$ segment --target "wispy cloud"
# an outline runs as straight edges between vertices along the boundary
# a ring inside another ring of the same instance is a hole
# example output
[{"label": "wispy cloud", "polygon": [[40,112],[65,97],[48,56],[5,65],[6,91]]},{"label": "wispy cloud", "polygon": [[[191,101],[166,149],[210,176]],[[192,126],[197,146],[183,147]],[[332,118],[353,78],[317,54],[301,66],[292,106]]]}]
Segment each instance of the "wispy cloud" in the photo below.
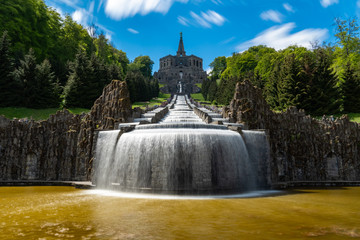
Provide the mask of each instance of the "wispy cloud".
[{"label": "wispy cloud", "polygon": [[219,43],[222,45],[228,44],[229,43],[235,40],[237,38],[233,36],[233,37],[227,39]]},{"label": "wispy cloud", "polygon": [[192,10],[190,13],[191,18],[186,18],[182,16],[178,16],[178,22],[183,25],[186,26],[192,25],[195,26],[199,26],[205,28],[211,28],[213,24],[218,26],[222,26],[226,20],[227,19],[218,13],[212,10],[208,10],[207,12],[201,12],[200,15],[195,13]]},{"label": "wispy cloud", "polygon": [[145,15],[149,14],[151,12],[155,12],[159,13],[166,14],[175,2],[187,3],[189,0],[107,0],[105,4],[105,12],[111,19],[119,20],[135,16],[136,14]]},{"label": "wispy cloud", "polygon": [[223,4],[222,0],[211,0],[214,4],[218,5]]},{"label": "wispy cloud", "polygon": [[178,18],[177,18],[179,23],[185,26],[189,26],[190,22],[189,20],[184,17],[180,16],[178,16]]},{"label": "wispy cloud", "polygon": [[100,10],[104,0],[100,0],[98,5],[97,12],[101,11]]},{"label": "wispy cloud", "polygon": [[266,20],[266,21],[270,20],[274,22],[281,23],[283,18],[283,16],[280,12],[273,10],[267,10],[269,11],[262,12],[260,15],[261,19]]},{"label": "wispy cloud", "polygon": [[357,3],[357,7],[360,8],[360,0],[358,0]]},{"label": "wispy cloud", "polygon": [[190,13],[191,17],[195,20],[197,24],[205,28],[211,28],[211,24],[208,22],[206,20],[195,13],[191,11]]},{"label": "wispy cloud", "polygon": [[216,12],[211,10],[208,10],[206,13],[202,12],[201,15],[207,22],[212,23],[218,26],[222,26],[224,23],[226,19],[222,16]]},{"label": "wispy cloud", "polygon": [[336,4],[340,1],[338,0],[320,0],[321,5],[325,8],[326,8],[331,5]]},{"label": "wispy cloud", "polygon": [[328,29],[305,29],[299,32],[291,33],[292,30],[296,27],[295,23],[287,23],[282,25],[272,27],[264,31],[259,34],[253,39],[243,43],[237,46],[237,51],[243,51],[247,49],[252,46],[261,45],[266,45],[274,48],[277,50],[283,49],[291,45],[295,45],[302,46],[309,48],[311,47],[311,42],[319,41],[321,42],[325,40],[328,36]]},{"label": "wispy cloud", "polygon": [[139,34],[139,31],[136,30],[132,28],[128,28],[127,30],[131,33],[135,34]]},{"label": "wispy cloud", "polygon": [[295,12],[294,8],[292,7],[293,6],[288,3],[284,3],[283,6],[284,7],[286,11],[294,13],[292,12]]},{"label": "wispy cloud", "polygon": [[53,0],[53,1],[62,3],[70,7],[77,9],[78,8],[78,4],[80,2],[77,0]]}]

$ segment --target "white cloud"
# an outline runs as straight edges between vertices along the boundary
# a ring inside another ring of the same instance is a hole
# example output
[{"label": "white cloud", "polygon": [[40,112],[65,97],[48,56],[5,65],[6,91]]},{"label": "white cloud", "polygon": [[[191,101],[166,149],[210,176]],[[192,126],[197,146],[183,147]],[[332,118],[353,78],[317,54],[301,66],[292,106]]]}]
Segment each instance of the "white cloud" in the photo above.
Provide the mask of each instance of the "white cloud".
[{"label": "white cloud", "polygon": [[89,5],[89,9],[87,10],[83,8],[78,8],[72,15],[73,20],[80,24],[84,26],[88,26],[93,20],[93,13],[94,9],[95,1],[91,1]]},{"label": "white cloud", "polygon": [[182,16],[178,16],[178,22],[183,25],[186,26],[192,25],[195,26],[199,26],[205,28],[211,28],[213,24],[217,25],[218,26],[222,26],[226,20],[223,16],[216,12],[211,10],[206,11],[208,12],[201,12],[200,15],[197,14],[191,11],[190,14],[191,18],[186,18]]},{"label": "white cloud", "polygon": [[292,6],[288,3],[284,3],[283,6],[284,7],[286,11],[291,12],[295,12],[295,11]]},{"label": "white cloud", "polygon": [[360,8],[360,0],[358,0],[357,3],[357,7]]},{"label": "white cloud", "polygon": [[218,26],[222,26],[224,24],[225,20],[225,18],[216,12],[211,10],[208,10],[207,13],[202,12],[201,14],[204,19],[210,23],[212,23]]},{"label": "white cloud", "polygon": [[118,20],[124,19],[126,18],[135,16],[137,14],[146,15],[151,12],[155,12],[159,13],[166,14],[174,3],[175,2],[187,3],[189,0],[107,0],[105,4],[105,11],[108,16],[113,19]]},{"label": "white cloud", "polygon": [[294,33],[289,33],[296,27],[295,23],[287,23],[282,25],[272,27],[264,31],[259,34],[253,39],[243,43],[237,46],[237,50],[241,52],[247,49],[252,46],[260,45],[264,45],[275,48],[277,50],[283,49],[291,45],[296,45],[311,48],[311,42],[319,41],[321,42],[325,40],[328,36],[328,29],[305,29],[301,31]]},{"label": "white cloud", "polygon": [[85,25],[87,21],[87,17],[86,10],[84,9],[79,9],[74,12],[73,11],[72,18],[73,20],[80,24]]},{"label": "white cloud", "polygon": [[191,11],[190,13],[191,17],[195,20],[197,24],[205,28],[211,28],[211,24],[201,17],[195,13]]},{"label": "white cloud", "polygon": [[132,33],[135,34],[139,34],[139,31],[136,30],[131,28],[128,28],[127,30]]},{"label": "white cloud", "polygon": [[338,0],[320,0],[321,5],[325,8],[326,8],[331,5],[336,4],[340,1]]},{"label": "white cloud", "polygon": [[110,40],[108,41],[111,42],[112,36],[111,35],[107,33],[108,34],[105,34],[106,39]]},{"label": "white cloud", "polygon": [[267,10],[269,11],[262,12],[260,15],[260,16],[262,19],[267,21],[270,20],[274,22],[281,23],[283,18],[283,16],[280,12],[273,10]]},{"label": "white cloud", "polygon": [[179,17],[177,18],[179,23],[185,26],[189,26],[190,21],[186,18],[181,16],[177,16]]}]

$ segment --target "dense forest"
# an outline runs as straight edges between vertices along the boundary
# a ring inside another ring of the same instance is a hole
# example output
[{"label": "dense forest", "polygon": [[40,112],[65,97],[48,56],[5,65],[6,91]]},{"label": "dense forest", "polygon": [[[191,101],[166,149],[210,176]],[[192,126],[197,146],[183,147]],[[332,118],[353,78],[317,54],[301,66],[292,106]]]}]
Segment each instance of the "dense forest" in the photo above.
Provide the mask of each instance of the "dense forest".
[{"label": "dense forest", "polygon": [[265,46],[254,46],[241,53],[235,53],[229,57],[218,57],[211,63],[212,71],[208,80],[204,81],[202,85],[202,92],[205,99],[217,104],[228,104],[233,96],[235,85],[238,81],[248,80],[263,91],[263,95],[273,110],[284,110],[290,106],[295,106],[300,109],[304,109],[307,113],[315,115],[356,112],[360,112],[360,50],[359,27],[356,19],[345,20],[335,19],[337,44],[327,44],[320,45],[314,42],[312,49],[296,46],[290,46],[285,49],[278,51]]},{"label": "dense forest", "polygon": [[132,101],[145,101],[157,96],[159,91],[158,83],[151,75],[153,63],[149,56],[139,56],[131,63],[125,53],[115,48],[103,34],[99,32],[95,25],[86,28],[76,22],[68,15],[63,18],[54,9],[47,7],[43,0],[2,0],[0,7],[0,107],[19,106],[32,108],[65,107],[77,107],[90,108],[95,100],[101,95],[103,87],[113,79],[127,80]]}]

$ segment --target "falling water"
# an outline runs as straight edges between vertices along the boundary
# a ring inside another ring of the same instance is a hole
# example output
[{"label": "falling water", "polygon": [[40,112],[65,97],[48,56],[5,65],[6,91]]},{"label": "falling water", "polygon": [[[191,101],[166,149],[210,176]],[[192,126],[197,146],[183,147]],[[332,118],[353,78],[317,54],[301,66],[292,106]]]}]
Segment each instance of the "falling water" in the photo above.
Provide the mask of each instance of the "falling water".
[{"label": "falling water", "polygon": [[[126,191],[161,193],[190,194],[197,193],[201,194],[230,192],[234,193],[254,189],[259,181],[257,178],[260,155],[254,149],[251,133],[246,132],[245,135],[250,145],[246,145],[242,136],[237,132],[228,130],[226,126],[206,124],[194,113],[187,103],[187,99],[183,96],[177,96],[175,103],[160,123],[139,125],[132,131],[123,134],[120,130],[99,132],[96,150],[96,171],[95,180],[98,187],[104,189],[118,189]],[[259,132],[259,139],[264,139],[264,134]]]}]

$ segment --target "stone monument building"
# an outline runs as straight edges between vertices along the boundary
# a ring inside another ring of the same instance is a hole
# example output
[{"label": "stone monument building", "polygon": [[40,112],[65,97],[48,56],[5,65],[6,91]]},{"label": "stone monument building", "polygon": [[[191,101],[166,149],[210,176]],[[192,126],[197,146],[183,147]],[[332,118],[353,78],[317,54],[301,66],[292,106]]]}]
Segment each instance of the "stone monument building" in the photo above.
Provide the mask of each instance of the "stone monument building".
[{"label": "stone monument building", "polygon": [[166,56],[160,59],[160,66],[158,72],[154,72],[154,77],[158,79],[160,83],[165,85],[161,88],[162,92],[169,93],[182,93],[187,94],[199,92],[201,90],[194,84],[198,83],[202,83],[203,80],[207,78],[207,73],[203,69],[203,59],[194,55],[187,56],[185,51],[183,42],[182,33],[180,33],[180,39],[177,53],[175,56],[171,55]]}]

